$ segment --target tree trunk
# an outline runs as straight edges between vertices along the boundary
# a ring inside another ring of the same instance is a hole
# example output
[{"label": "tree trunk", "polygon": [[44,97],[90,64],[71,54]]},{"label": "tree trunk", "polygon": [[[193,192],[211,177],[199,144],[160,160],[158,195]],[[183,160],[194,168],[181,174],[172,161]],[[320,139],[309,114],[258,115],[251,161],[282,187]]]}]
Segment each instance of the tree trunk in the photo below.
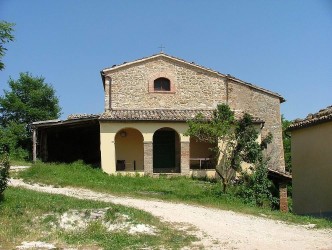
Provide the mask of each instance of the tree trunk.
[{"label": "tree trunk", "polygon": [[216,167],[216,172],[219,176],[221,178],[222,186],[223,193],[226,193],[227,187],[228,185],[227,180],[220,172]]}]

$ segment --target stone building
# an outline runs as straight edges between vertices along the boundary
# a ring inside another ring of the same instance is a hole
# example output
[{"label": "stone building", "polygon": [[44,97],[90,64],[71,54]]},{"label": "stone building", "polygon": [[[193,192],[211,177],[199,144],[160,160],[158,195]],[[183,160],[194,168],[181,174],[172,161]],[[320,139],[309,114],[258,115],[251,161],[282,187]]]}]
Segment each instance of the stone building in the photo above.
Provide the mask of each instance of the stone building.
[{"label": "stone building", "polygon": [[294,121],[289,128],[291,132],[292,161],[293,183],[293,209],[294,213],[327,217],[332,218],[332,191],[331,187],[332,173],[332,105],[314,114],[310,114],[304,119],[299,119]]},{"label": "stone building", "polygon": [[211,145],[197,141],[193,138],[183,135],[188,127],[186,122],[200,112],[208,118],[219,103],[227,103],[238,117],[245,112],[249,113],[253,116],[262,137],[271,132],[273,136],[273,142],[268,146],[267,153],[271,159],[270,168],[278,172],[285,172],[284,162],[280,113],[280,103],[285,101],[279,94],[248,83],[236,78],[163,53],[160,53],[149,57],[103,69],[101,73],[105,96],[105,111],[100,115],[71,116],[65,122],[61,120],[37,122],[33,124],[34,132],[34,158],[38,157],[46,161],[71,161],[77,159],[82,159],[94,163],[100,163],[103,170],[108,173],[132,172],[145,174],[160,173],[178,173],[184,175],[196,174],[201,175],[214,175],[214,168],[211,164]]}]

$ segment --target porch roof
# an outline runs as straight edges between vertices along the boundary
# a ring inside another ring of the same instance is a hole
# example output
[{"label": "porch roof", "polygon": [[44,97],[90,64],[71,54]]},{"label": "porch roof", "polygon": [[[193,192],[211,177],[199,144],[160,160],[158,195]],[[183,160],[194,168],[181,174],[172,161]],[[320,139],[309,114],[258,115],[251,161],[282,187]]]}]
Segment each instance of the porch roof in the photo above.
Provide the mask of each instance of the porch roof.
[{"label": "porch roof", "polygon": [[[175,109],[143,109],[141,110],[110,110],[104,113],[100,116],[99,120],[122,121],[175,121],[184,122],[193,119],[197,114],[201,113],[206,120],[211,120],[213,115],[213,109],[185,109],[181,110]],[[254,123],[264,123],[264,121],[258,118],[254,117]],[[235,112],[235,115],[237,118],[240,117],[242,113],[239,112]]]}]

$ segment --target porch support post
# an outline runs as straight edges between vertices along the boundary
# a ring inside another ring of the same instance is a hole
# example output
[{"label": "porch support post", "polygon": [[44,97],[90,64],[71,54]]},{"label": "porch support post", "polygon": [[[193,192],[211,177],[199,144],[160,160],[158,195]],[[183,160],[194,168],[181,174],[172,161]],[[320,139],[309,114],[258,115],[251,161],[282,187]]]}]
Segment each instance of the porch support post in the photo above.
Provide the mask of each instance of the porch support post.
[{"label": "porch support post", "polygon": [[287,186],[285,182],[280,182],[279,184],[279,188],[280,204],[280,211],[284,212],[288,212],[288,208],[287,191]]},{"label": "porch support post", "polygon": [[190,172],[190,142],[188,141],[182,141],[181,139],[181,175],[189,176]]},{"label": "porch support post", "polygon": [[115,174],[116,172],[116,160],[115,147],[114,134],[110,133],[108,134],[104,133],[106,134],[101,134],[101,138],[100,136],[101,142],[101,166],[103,171],[109,174]]},{"label": "porch support post", "polygon": [[146,175],[150,175],[153,174],[153,142],[151,141],[144,141],[144,172]]},{"label": "porch support post", "polygon": [[37,143],[36,128],[33,128],[32,133],[32,142],[33,146],[32,144],[33,156],[33,162],[35,163],[37,159],[37,151],[36,147]]}]

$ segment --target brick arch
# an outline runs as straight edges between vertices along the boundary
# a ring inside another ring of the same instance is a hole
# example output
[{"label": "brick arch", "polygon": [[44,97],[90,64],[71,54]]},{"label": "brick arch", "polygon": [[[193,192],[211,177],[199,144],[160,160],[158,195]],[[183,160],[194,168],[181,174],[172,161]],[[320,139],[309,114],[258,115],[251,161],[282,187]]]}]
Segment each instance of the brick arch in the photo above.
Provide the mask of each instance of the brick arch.
[{"label": "brick arch", "polygon": [[[161,71],[150,75],[149,77],[148,86],[148,92],[151,93],[175,93],[176,89],[176,83],[175,78],[172,73],[171,73],[167,71]],[[154,81],[159,78],[166,78],[170,80],[170,91],[154,91]]]}]

